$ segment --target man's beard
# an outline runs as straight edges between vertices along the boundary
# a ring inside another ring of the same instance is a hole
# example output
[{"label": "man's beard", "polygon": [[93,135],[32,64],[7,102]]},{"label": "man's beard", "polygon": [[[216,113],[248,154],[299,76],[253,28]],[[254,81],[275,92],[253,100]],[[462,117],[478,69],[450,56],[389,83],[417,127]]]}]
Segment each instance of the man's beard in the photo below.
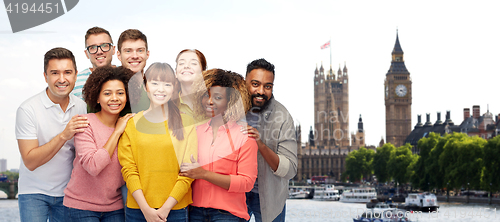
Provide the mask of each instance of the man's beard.
[{"label": "man's beard", "polygon": [[[273,94],[269,99],[266,95],[262,94],[258,94],[252,94],[251,97],[252,105],[252,109],[250,110],[260,112],[261,110],[265,110],[268,106],[270,102],[270,99],[273,98]],[[263,98],[265,102],[261,105],[257,105],[253,102],[255,97],[261,97]]]}]

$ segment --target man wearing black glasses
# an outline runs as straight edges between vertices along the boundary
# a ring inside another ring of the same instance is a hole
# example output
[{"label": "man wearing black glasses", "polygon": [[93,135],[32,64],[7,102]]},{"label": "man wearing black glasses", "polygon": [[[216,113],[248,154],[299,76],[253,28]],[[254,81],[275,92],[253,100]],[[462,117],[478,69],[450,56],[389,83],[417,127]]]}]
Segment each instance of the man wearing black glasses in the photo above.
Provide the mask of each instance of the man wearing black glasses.
[{"label": "man wearing black glasses", "polygon": [[90,61],[93,66],[78,73],[77,80],[72,94],[82,99],[82,89],[88,77],[92,72],[94,68],[106,66],[111,66],[112,57],[115,53],[115,46],[113,46],[112,39],[108,31],[102,28],[98,27],[93,27],[88,30],[85,36],[85,54]]}]

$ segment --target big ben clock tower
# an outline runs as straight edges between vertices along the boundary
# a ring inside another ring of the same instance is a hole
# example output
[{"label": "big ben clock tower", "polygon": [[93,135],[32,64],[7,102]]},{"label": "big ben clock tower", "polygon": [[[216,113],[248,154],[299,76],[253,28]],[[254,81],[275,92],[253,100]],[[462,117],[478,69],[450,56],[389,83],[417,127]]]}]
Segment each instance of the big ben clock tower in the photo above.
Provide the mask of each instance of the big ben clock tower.
[{"label": "big ben clock tower", "polygon": [[404,145],[404,141],[411,131],[411,115],[412,93],[412,84],[409,71],[407,69],[404,62],[404,53],[400,45],[399,39],[397,33],[396,42],[392,54],[392,59],[390,68],[387,73],[384,84],[384,93],[386,113],[386,142],[392,144],[397,147]]}]

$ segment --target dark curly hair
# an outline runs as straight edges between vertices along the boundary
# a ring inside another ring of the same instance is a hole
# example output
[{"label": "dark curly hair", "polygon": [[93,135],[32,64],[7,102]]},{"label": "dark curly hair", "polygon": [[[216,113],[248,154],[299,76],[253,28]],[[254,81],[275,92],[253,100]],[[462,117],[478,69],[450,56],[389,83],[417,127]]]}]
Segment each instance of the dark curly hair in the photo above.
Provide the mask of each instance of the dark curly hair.
[{"label": "dark curly hair", "polygon": [[126,93],[127,101],[124,109],[130,109],[129,97],[128,86],[129,79],[134,75],[134,72],[127,68],[121,67],[100,67],[96,68],[88,78],[83,88],[83,97],[91,111],[96,112],[100,112],[101,108],[100,104],[97,103],[103,84],[111,80],[117,80],[121,81],[124,85]]},{"label": "dark curly hair", "polygon": [[250,94],[248,93],[244,78],[240,74],[233,72],[220,69],[211,69],[203,72],[204,81],[200,81],[195,84],[196,91],[195,95],[194,112],[198,120],[206,119],[210,118],[203,109],[201,101],[204,94],[212,87],[216,86],[225,87],[228,102],[227,107],[228,107],[223,116],[226,121],[232,120],[237,121],[245,117],[245,115],[251,106]]}]

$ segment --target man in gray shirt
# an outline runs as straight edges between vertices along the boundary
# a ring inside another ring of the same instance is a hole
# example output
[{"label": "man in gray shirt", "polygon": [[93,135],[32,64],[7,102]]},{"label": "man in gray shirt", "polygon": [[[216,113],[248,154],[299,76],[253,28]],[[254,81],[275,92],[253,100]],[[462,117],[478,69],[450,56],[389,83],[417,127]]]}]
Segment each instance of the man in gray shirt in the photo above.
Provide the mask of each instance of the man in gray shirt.
[{"label": "man in gray shirt", "polygon": [[250,216],[253,214],[256,222],[265,221],[285,221],[285,214],[286,210],[285,203],[288,196],[288,182],[297,174],[297,145],[295,135],[295,128],[292,117],[284,106],[274,99],[272,92],[274,83],[274,65],[268,62],[264,59],[257,59],[247,65],[246,80],[247,89],[251,95],[252,108],[247,115],[247,119],[249,126],[245,127],[249,136],[256,139],[258,146],[258,176],[253,190],[247,193],[247,205]]}]

